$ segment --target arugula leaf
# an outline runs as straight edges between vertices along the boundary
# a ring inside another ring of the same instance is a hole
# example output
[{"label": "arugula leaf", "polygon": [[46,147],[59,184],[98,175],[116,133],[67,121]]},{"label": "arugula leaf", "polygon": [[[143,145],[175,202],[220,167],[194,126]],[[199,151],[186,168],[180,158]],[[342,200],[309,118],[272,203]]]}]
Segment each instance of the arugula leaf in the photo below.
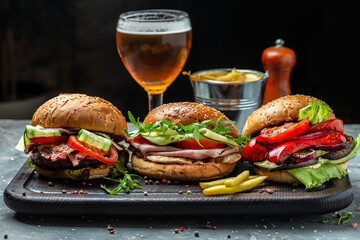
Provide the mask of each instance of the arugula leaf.
[{"label": "arugula leaf", "polygon": [[327,219],[322,221],[322,223],[334,224],[341,225],[339,224],[344,224],[348,223],[348,221],[352,218],[354,218],[356,222],[357,222],[357,221],[356,217],[351,213],[353,212],[343,212],[339,218],[331,219]]},{"label": "arugula leaf", "polygon": [[126,162],[127,162],[125,157],[121,158],[120,157],[118,161],[114,163],[114,167],[112,173],[108,176],[110,177],[102,177],[105,179],[114,182],[118,182],[119,184],[117,187],[112,190],[108,189],[103,183],[100,187],[106,191],[108,193],[113,195],[117,195],[118,194],[123,190],[127,193],[135,188],[142,188],[139,184],[139,180],[132,178],[135,177],[141,179],[142,179],[142,177],[136,174],[130,174],[125,166]]},{"label": "arugula leaf", "polygon": [[[240,145],[240,146],[245,147],[246,143],[250,140],[250,135],[244,137],[240,137],[236,139],[229,135],[226,135],[233,129],[224,127],[223,126],[231,125],[235,126],[237,122],[229,120],[222,121],[220,120],[224,117],[224,113],[218,118],[216,122],[212,120],[205,120],[200,123],[193,123],[189,125],[185,126],[181,124],[178,126],[174,126],[171,121],[166,120],[162,120],[155,123],[151,123],[149,124],[145,122],[141,125],[140,121],[134,118],[130,111],[128,113],[129,119],[132,123],[138,130],[128,133],[130,132],[125,131],[125,134],[129,137],[135,137],[142,133],[156,132],[163,135],[170,129],[176,132],[181,135],[191,133],[200,146],[202,146],[200,143],[200,129],[206,128],[218,134],[226,137],[234,141]],[[210,126],[215,126],[211,129]]]}]

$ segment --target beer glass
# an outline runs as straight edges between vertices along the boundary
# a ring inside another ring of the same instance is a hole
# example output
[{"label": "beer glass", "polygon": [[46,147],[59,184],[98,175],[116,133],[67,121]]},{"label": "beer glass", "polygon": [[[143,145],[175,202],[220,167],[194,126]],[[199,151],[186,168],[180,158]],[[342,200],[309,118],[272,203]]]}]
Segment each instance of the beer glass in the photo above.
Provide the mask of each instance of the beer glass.
[{"label": "beer glass", "polygon": [[127,12],[120,15],[117,25],[116,40],[117,48],[120,56],[126,68],[136,82],[143,87],[148,94],[149,102],[149,111],[163,103],[163,94],[169,85],[174,81],[181,71],[185,63],[190,51],[192,40],[192,29],[190,20],[187,13],[179,10],[157,10],[143,10]]}]

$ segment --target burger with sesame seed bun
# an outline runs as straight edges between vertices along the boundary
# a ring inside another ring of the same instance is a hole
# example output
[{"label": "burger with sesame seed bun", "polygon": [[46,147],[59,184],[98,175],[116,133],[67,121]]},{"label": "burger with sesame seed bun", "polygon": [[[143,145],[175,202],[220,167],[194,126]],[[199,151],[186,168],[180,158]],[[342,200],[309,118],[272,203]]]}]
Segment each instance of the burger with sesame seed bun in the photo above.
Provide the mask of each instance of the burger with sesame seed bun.
[{"label": "burger with sesame seed bun", "polygon": [[138,130],[127,133],[126,141],[130,144],[129,148],[133,153],[131,159],[131,163],[134,170],[139,173],[155,179],[166,179],[184,181],[194,181],[214,179],[223,177],[232,172],[241,157],[241,147],[244,143],[244,137],[239,137],[239,133],[235,127],[235,122],[230,120],[220,112],[210,107],[200,104],[192,102],[176,102],[162,105],[152,110],[145,118],[142,124],[129,113],[129,119]]},{"label": "burger with sesame seed bun", "polygon": [[93,97],[82,94],[60,94],[41,105],[34,114],[30,125],[25,126],[25,131],[16,148],[28,154],[31,153],[30,160],[30,164],[34,166],[36,171],[41,175],[51,178],[55,178],[81,180],[88,179],[99,178],[110,175],[114,170],[114,164],[119,161],[122,165],[127,163],[129,154],[126,148],[118,144],[125,136],[124,130],[127,130],[127,124],[125,119],[120,110],[109,102],[98,97]]},{"label": "burger with sesame seed bun", "polygon": [[355,157],[356,152],[360,145],[360,134],[355,138],[344,134],[344,130],[343,121],[335,117],[332,109],[324,102],[313,97],[302,95],[288,95],[272,101],[264,105],[253,113],[247,120],[243,129],[242,135],[247,135],[251,134],[252,138],[246,145],[243,151],[242,160],[251,162],[254,170],[257,174],[268,176],[267,180],[278,182],[293,184],[304,184],[307,189],[319,187],[324,183],[335,178],[340,178],[347,175],[347,161]]}]

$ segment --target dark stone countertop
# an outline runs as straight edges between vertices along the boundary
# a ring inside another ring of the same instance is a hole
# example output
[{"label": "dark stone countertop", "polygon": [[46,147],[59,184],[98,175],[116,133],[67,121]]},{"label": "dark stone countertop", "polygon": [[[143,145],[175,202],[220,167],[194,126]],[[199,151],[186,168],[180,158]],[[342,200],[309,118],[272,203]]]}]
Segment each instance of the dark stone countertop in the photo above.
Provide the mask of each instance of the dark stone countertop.
[{"label": "dark stone countertop", "polygon": [[[77,217],[33,216],[19,214],[8,208],[2,199],[0,202],[0,240],[7,235],[7,239],[132,239],[249,239],[253,240],[260,239],[358,239],[359,229],[354,229],[350,224],[357,221],[352,218],[347,224],[339,225],[320,223],[321,220],[332,218],[338,213],[331,214],[296,217],[251,218],[242,216],[236,217],[204,217],[200,216],[192,217],[161,218],[157,217],[92,217],[85,216]],[[25,154],[13,149],[24,130],[24,126],[30,122],[29,120],[0,120],[0,196],[3,200],[3,192],[12,179],[27,159]],[[347,212],[351,212],[360,220],[360,211],[355,210],[360,206],[360,168],[359,155],[348,163],[349,174],[354,194],[354,200],[352,204],[337,213]],[[360,131],[360,124],[346,124],[344,132],[355,137]],[[203,228],[207,221],[216,226],[216,230]],[[115,234],[108,234],[107,225],[114,227]],[[185,227],[183,231],[174,234],[174,229],[181,227]],[[200,234],[198,238],[194,235],[196,231]]]}]

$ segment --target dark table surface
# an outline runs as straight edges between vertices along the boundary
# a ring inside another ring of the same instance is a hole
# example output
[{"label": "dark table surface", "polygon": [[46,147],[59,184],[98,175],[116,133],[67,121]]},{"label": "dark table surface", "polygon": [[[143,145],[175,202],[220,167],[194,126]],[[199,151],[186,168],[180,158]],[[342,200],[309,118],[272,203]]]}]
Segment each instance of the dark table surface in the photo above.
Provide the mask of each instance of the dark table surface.
[{"label": "dark table surface", "polygon": [[[354,200],[350,206],[335,213],[297,217],[261,217],[257,218],[244,216],[232,217],[221,216],[215,217],[194,216],[190,217],[155,217],[149,216],[137,217],[115,216],[100,217],[90,216],[68,217],[22,215],[8,208],[2,199],[0,200],[0,238],[15,239],[145,239],[249,239],[253,240],[260,239],[359,239],[359,229],[353,228],[353,224],[360,220],[360,211],[356,211],[360,204],[360,168],[359,155],[349,162],[348,169],[354,196]],[[24,126],[30,122],[29,120],[0,120],[0,197],[3,199],[4,190],[27,159],[27,155],[14,149],[16,144],[24,130]],[[356,218],[351,219],[348,223],[340,225],[321,223],[322,220],[330,219],[344,212],[351,212]],[[355,136],[360,132],[360,124],[345,124],[345,132],[350,135]],[[207,222],[216,227],[216,230],[205,228]],[[110,234],[107,228],[109,225],[114,228],[114,234]],[[184,227],[184,231],[173,232],[180,227]],[[194,235],[198,232],[198,238]]]}]

